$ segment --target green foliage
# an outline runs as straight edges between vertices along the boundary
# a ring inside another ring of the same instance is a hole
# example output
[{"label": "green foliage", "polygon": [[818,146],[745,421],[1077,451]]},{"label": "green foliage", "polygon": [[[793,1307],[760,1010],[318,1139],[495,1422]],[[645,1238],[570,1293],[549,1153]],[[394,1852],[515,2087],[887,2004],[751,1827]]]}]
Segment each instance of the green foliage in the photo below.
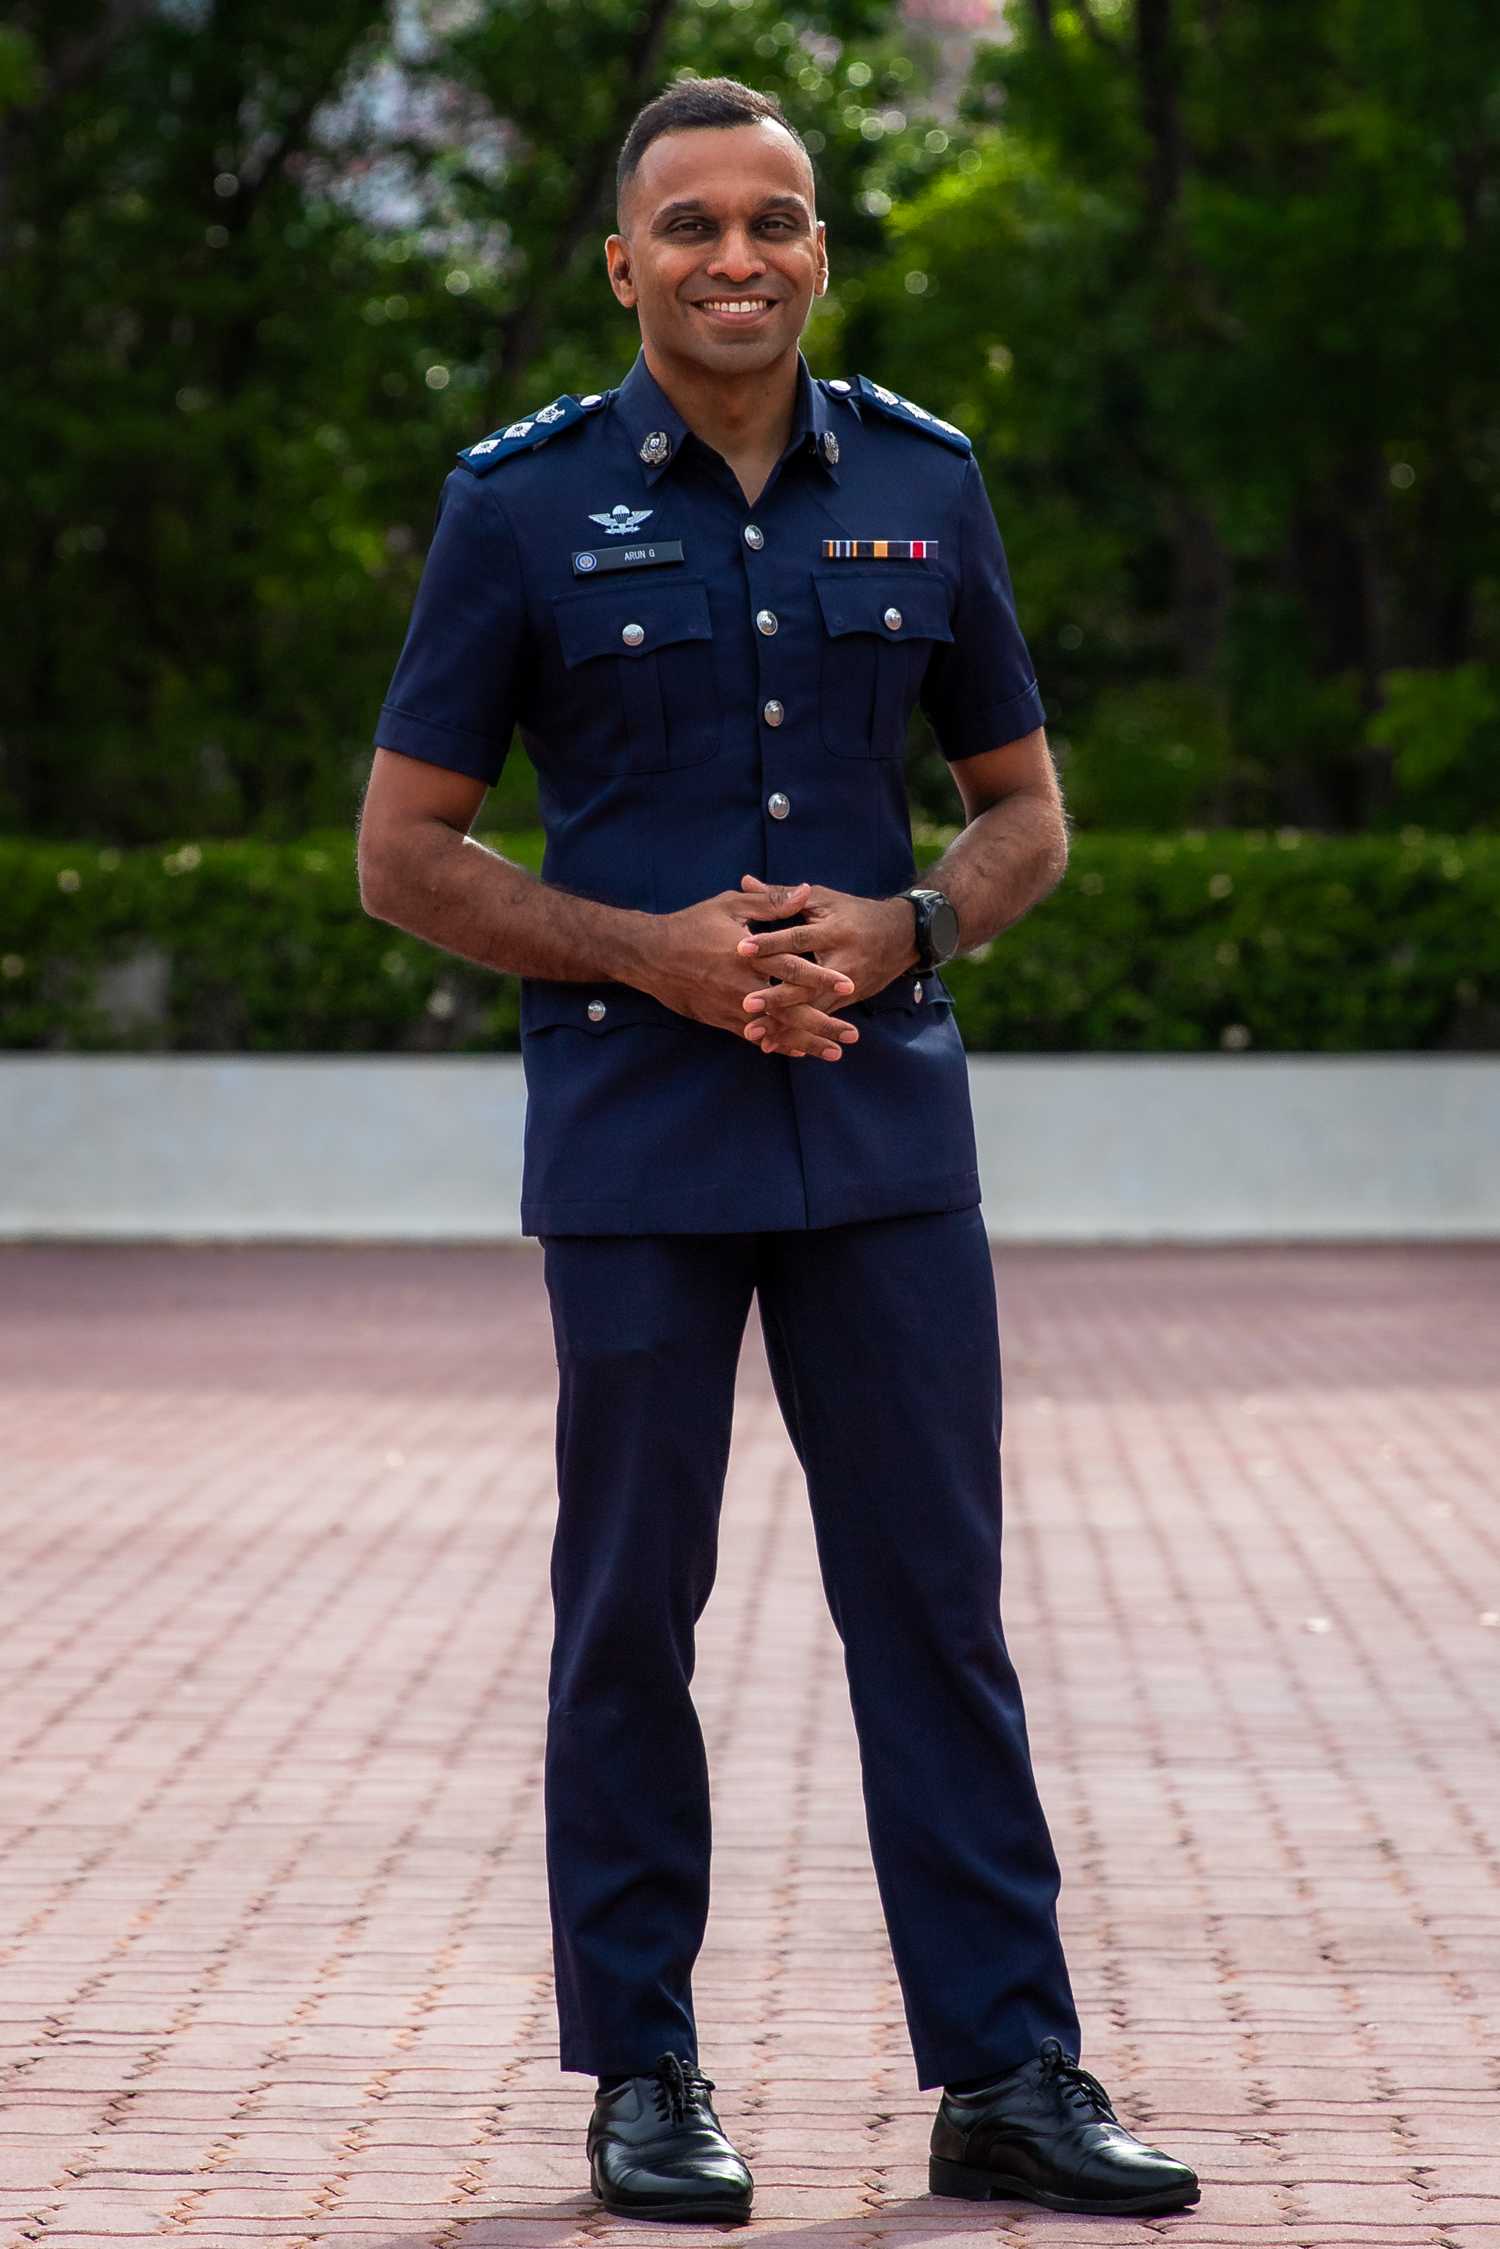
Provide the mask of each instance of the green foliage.
[{"label": "green foliage", "polygon": [[1114,706],[1121,689],[1190,681],[1217,699],[1228,757],[1205,761],[1198,819],[1394,829],[1415,819],[1493,825],[1500,798],[1484,755],[1448,753],[1459,717],[1451,695],[1427,716],[1444,747],[1440,797],[1423,754],[1393,754],[1425,728],[1415,682],[1400,717],[1381,723],[1392,680],[1500,664],[1500,453],[1494,442],[1493,380],[1500,298],[1500,14],[1461,0],[1436,40],[1418,0],[1228,9],[1211,0],[1016,1],[1007,42],[980,53],[952,144],[937,164],[888,176],[890,250],[849,323],[853,356],[970,429],[988,470],[1053,728],[1071,744],[1078,800],[1113,805]]},{"label": "green foliage", "polygon": [[1500,795],[1500,667],[1472,663],[1437,672],[1408,669],[1386,673],[1383,682],[1385,706],[1369,723],[1370,740],[1391,752],[1402,799],[1425,819],[1441,823],[1462,817],[1475,803],[1494,803]]},{"label": "green foliage", "polygon": [[[500,0],[457,12],[424,0],[393,15],[387,0],[255,0],[230,8],[120,8],[117,37],[81,0],[23,0],[0,56],[0,179],[5,298],[0,470],[8,500],[0,604],[25,627],[0,678],[0,825],[129,844],[181,833],[286,837],[351,821],[370,759],[371,730],[401,642],[442,483],[458,446],[560,388],[596,389],[627,371],[639,337],[603,280],[616,150],[635,111],[676,70],[730,71],[778,91],[823,160],[823,198],[846,259],[877,255],[880,229],[854,199],[873,145],[856,127],[914,73],[889,0],[832,0],[814,10],[762,0],[607,0],[589,8]],[[492,809],[502,821],[535,807],[520,758]]]},{"label": "green foliage", "polygon": [[[1104,833],[1077,838],[1065,883],[1011,930],[945,969],[971,1052],[1500,1049],[1500,839],[1427,835],[1328,839],[1285,830],[1275,833],[1190,832],[1167,840]],[[144,850],[0,842],[0,884],[8,903],[6,949],[0,956],[0,1044],[44,1051],[485,1052],[517,1048],[519,981],[455,959],[363,914],[350,835],[333,831],[286,844],[211,841]],[[537,872],[543,839],[537,830],[485,837],[490,846]],[[953,831],[921,830],[917,856],[927,865]]]},{"label": "green foliage", "polygon": [[[834,277],[805,338],[815,367],[869,371],[969,429],[988,473],[1074,814],[1082,825],[1494,826],[1500,630],[1500,467],[1492,375],[1500,349],[1500,19],[1490,0],[1449,0],[1439,37],[1420,0],[1328,0],[1232,9],[1219,0],[1009,0],[992,45],[912,26],[893,0],[472,0],[236,0],[236,6],[15,0],[0,31],[0,471],[7,497],[0,603],[17,628],[0,680],[0,826],[129,845],[181,834],[283,837],[351,825],[444,477],[458,445],[553,394],[617,381],[637,342],[602,273],[617,145],[638,105],[675,73],[730,71],[778,93],[816,153]],[[952,785],[930,744],[911,775],[922,815],[951,817]],[[499,825],[531,818],[535,791],[518,751],[488,812]]]}]

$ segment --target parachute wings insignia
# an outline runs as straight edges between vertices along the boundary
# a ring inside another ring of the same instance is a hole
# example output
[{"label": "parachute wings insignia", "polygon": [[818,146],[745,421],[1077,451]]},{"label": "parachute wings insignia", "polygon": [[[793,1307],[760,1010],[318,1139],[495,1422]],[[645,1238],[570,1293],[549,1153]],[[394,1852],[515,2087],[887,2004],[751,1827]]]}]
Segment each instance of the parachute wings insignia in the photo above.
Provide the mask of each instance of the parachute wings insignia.
[{"label": "parachute wings insignia", "polygon": [[459,452],[458,458],[473,475],[482,476],[516,453],[532,450],[563,430],[575,426],[605,404],[609,393],[590,393],[580,399],[565,393],[545,406],[504,426]]},{"label": "parachute wings insignia", "polygon": [[907,398],[861,375],[856,380],[855,391],[860,400],[892,419],[903,423],[962,453],[972,452],[971,440],[957,426],[939,417]]}]

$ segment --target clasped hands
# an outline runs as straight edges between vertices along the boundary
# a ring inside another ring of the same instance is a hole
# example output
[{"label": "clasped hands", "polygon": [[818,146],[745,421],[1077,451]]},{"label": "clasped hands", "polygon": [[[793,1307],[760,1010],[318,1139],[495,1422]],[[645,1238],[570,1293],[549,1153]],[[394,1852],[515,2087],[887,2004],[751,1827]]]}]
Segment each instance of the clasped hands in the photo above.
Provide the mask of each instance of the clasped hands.
[{"label": "clasped hands", "polygon": [[[659,945],[648,990],[676,1011],[730,1030],[769,1052],[838,1061],[844,1047],[858,1042],[858,1026],[840,1019],[836,1011],[881,989],[916,959],[913,912],[905,898],[872,899],[813,884],[772,885],[746,873],[739,892],[723,892],[659,919]],[[791,925],[751,932],[748,922],[784,919]]]}]

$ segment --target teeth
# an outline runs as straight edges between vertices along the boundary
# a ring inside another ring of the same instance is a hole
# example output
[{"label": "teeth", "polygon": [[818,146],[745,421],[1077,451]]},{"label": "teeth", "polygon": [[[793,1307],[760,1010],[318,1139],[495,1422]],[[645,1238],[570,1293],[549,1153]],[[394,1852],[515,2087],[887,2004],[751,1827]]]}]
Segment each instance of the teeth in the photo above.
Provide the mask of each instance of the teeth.
[{"label": "teeth", "polygon": [[751,313],[766,309],[770,300],[760,299],[751,300],[705,300],[705,308],[728,313]]}]

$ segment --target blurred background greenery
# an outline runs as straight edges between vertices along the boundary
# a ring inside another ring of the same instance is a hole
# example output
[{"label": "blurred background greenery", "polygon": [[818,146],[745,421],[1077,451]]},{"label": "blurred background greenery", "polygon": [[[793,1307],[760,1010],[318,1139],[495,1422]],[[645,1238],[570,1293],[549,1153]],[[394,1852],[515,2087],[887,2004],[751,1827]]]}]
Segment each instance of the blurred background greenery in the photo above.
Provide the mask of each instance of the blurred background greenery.
[{"label": "blurred background greenery", "polygon": [[[1418,0],[1299,0],[1297,7],[1183,0],[838,0],[813,11],[765,0],[17,0],[0,35],[5,667],[0,667],[0,826],[12,836],[138,849],[196,838],[292,845],[313,831],[352,833],[375,717],[400,644],[442,481],[457,447],[554,395],[618,382],[637,344],[602,275],[615,151],[634,110],[673,73],[729,71],[777,93],[815,150],[835,278],[805,337],[817,372],[869,372],[972,433],[1001,523],[1076,828],[1157,837],[1187,828],[1412,837],[1495,828],[1500,721],[1500,17],[1490,0],[1450,0],[1439,28]],[[919,824],[955,818],[953,783],[918,721],[909,775]],[[484,817],[509,835],[535,819],[531,770],[518,744]]]}]

